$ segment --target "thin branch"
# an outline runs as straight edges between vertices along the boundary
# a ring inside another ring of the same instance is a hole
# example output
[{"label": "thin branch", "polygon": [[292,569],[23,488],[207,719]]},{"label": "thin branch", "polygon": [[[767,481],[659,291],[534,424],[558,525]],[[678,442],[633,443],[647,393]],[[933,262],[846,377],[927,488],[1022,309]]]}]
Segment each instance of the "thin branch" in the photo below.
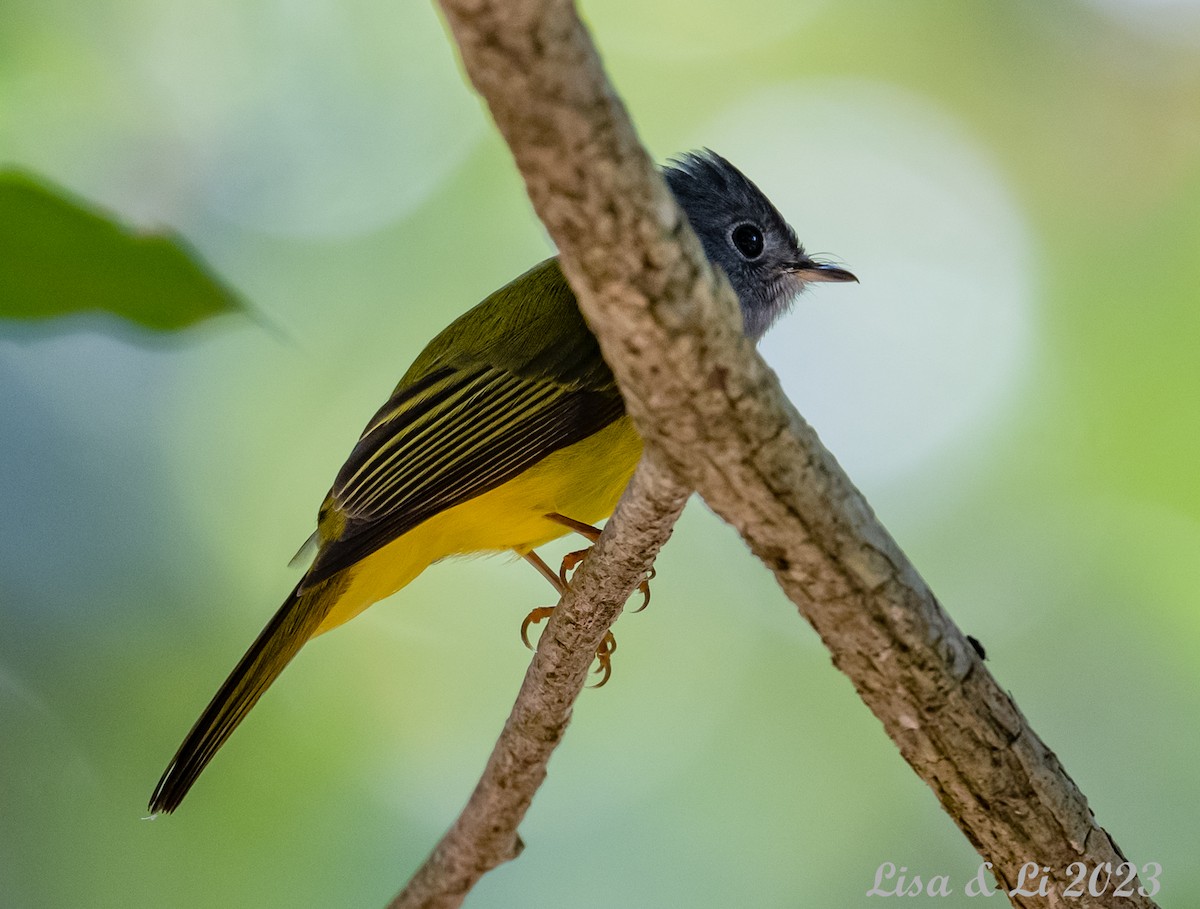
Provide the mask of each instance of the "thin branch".
[{"label": "thin branch", "polygon": [[635,587],[644,579],[690,494],[650,456],[643,460],[597,543],[573,576],[567,592],[549,619],[510,715],[482,776],[463,811],[407,886],[390,904],[390,909],[451,909],[458,906],[483,873],[519,855],[523,847],[516,830],[545,776],[548,760],[565,732],[574,703],[584,685],[595,652]]},{"label": "thin branch", "polygon": [[[1125,860],[1111,838],[1096,823],[1082,794],[975,654],[850,481],[783,395],[773,374],[742,335],[731,290],[713,272],[644,150],[569,0],[440,0],[472,81],[485,99],[520,168],[536,210],[558,246],[562,263],[648,447],[688,486],[696,487],[715,511],[736,527],[814,628],[914,770],[925,780],[1006,889],[1015,887],[1026,861],[1049,868],[1056,882],[1046,897],[1009,896],[1017,906],[1063,906],[1064,871],[1074,861],[1092,868]],[[615,565],[629,565],[630,552],[606,533],[587,564],[596,584]],[[1085,893],[1069,905],[1154,907],[1149,897],[1093,897]],[[520,814],[501,818],[482,803],[470,826],[487,831],[492,823],[514,830]],[[532,666],[513,716],[537,693]],[[670,528],[667,522],[638,543],[656,550]],[[419,875],[432,893],[439,890],[437,867]],[[590,659],[594,636],[576,642],[584,659]],[[505,833],[508,849],[498,860],[516,854],[516,833]],[[631,508],[639,493],[631,489],[621,508]],[[547,731],[556,743],[563,726],[551,724]],[[443,858],[440,865],[459,874],[456,862]],[[452,877],[460,900],[464,876]],[[402,905],[457,905],[432,901]],[[526,779],[535,786],[541,770]]]}]

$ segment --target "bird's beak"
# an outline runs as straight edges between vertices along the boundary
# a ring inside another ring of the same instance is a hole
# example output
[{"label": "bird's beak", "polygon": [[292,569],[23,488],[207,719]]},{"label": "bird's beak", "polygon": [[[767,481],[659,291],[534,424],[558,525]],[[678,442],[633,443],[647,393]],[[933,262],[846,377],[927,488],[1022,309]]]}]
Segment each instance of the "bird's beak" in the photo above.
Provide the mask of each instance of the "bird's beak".
[{"label": "bird's beak", "polygon": [[857,277],[849,271],[836,265],[818,263],[808,258],[804,258],[791,269],[803,282],[858,282]]}]

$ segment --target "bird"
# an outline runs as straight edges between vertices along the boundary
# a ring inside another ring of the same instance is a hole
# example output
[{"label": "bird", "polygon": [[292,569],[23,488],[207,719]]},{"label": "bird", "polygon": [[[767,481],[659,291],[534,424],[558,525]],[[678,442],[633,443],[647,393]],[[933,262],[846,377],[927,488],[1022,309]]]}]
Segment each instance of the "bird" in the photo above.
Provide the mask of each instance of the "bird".
[{"label": "bird", "polygon": [[[567,562],[557,575],[536,554],[537,547],[576,530],[595,540],[595,524],[611,514],[641,455],[642,442],[624,407],[623,400],[555,256],[542,261],[456,319],[425,347],[365,428],[319,508],[311,564],[205,708],[161,776],[148,804],[152,816],[174,811],[222,745],[306,642],[336,627],[404,587],[433,563],[454,555],[512,551],[530,561],[560,592],[565,589]],[[661,171],[711,264],[722,270],[738,296],[745,334],[756,342],[810,283],[857,281],[848,269],[808,256],[792,228],[764,193],[729,161],[707,148],[671,159]],[[609,637],[596,654],[606,672],[614,643]],[[544,608],[531,612],[521,630],[547,614]]]}]

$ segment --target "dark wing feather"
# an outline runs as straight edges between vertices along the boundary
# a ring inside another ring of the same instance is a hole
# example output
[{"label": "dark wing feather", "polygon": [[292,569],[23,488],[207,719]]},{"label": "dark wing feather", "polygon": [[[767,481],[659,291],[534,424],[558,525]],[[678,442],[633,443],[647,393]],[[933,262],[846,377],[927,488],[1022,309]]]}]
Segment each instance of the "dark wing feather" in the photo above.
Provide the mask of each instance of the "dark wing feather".
[{"label": "dark wing feather", "polygon": [[555,261],[549,260],[487,299],[436,337],[369,424],[337,478],[322,510],[322,525],[338,528],[323,545],[304,583],[316,583],[357,562],[434,515],[503,484],[553,452],[586,438],[624,414],[623,401]]}]

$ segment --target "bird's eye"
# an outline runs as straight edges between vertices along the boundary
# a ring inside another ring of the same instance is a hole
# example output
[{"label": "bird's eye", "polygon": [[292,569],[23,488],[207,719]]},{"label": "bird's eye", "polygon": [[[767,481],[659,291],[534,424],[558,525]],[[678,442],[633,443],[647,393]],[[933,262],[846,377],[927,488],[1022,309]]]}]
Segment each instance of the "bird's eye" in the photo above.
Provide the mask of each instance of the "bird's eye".
[{"label": "bird's eye", "polygon": [[736,249],[748,260],[753,260],[762,255],[764,248],[764,239],[762,231],[758,226],[752,223],[742,223],[735,227],[730,234],[731,239]]}]

